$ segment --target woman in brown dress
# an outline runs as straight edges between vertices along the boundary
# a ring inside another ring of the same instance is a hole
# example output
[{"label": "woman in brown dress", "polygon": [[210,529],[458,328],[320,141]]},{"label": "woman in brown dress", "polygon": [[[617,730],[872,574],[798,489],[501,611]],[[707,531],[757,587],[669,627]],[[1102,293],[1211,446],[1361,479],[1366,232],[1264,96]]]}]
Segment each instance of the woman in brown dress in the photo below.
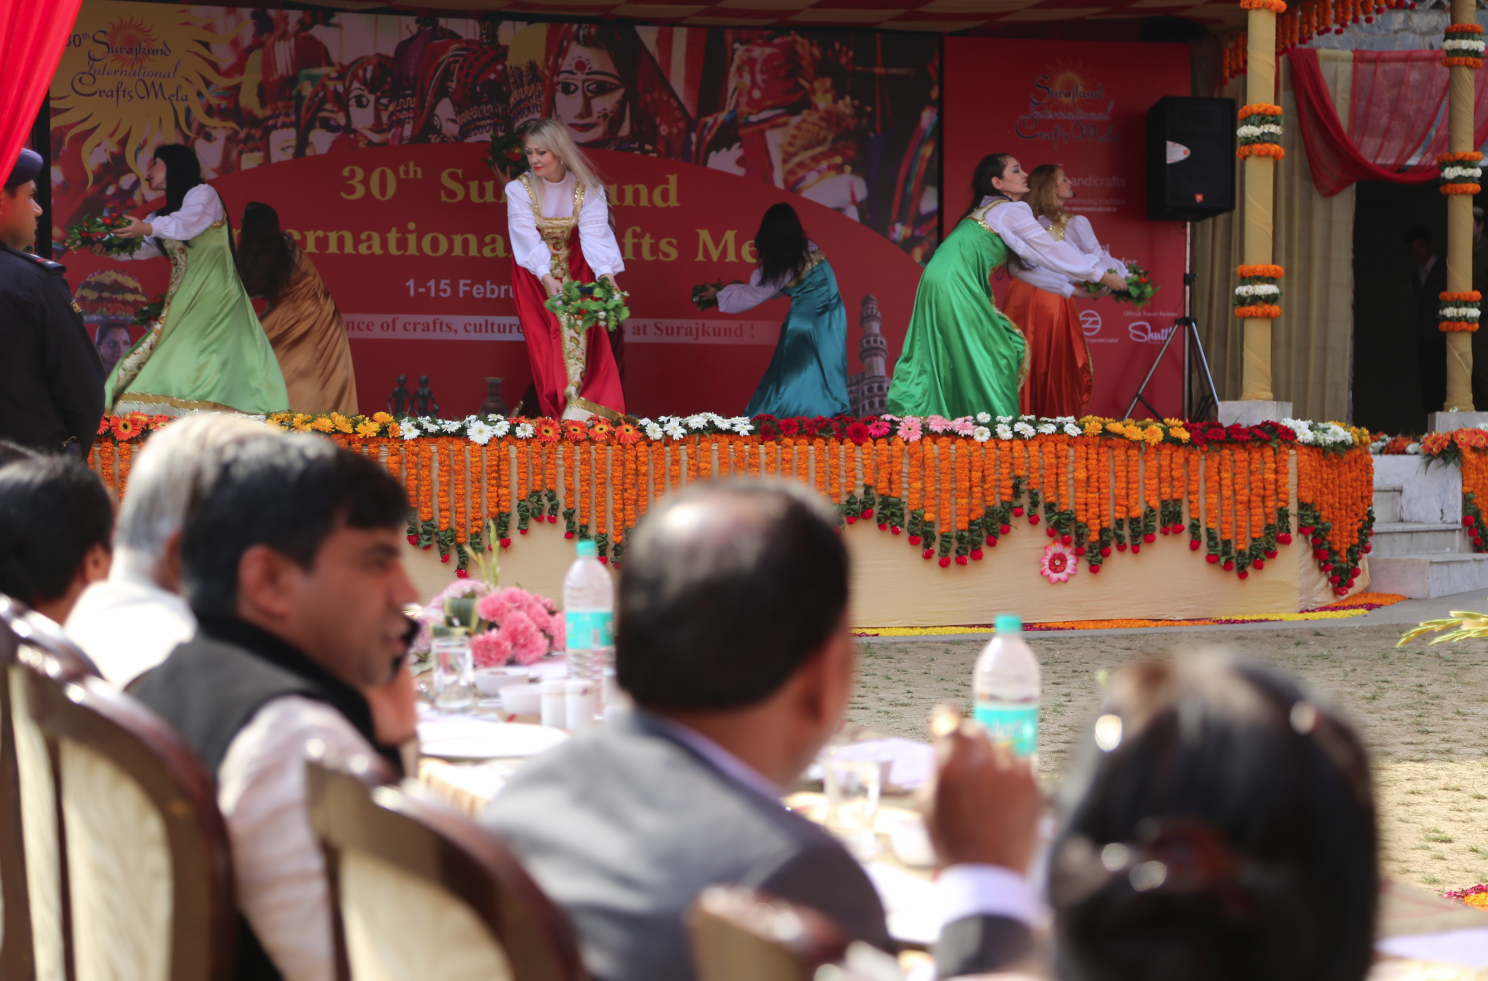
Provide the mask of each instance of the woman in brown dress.
[{"label": "woman in brown dress", "polygon": [[265,204],[251,201],[244,210],[236,259],[241,278],[250,295],[269,304],[259,319],[279,362],[288,392],[291,411],[302,413],[338,412],[353,416],[358,410],[353,364],[344,323],[334,301],[314,265],[293,240],[281,231],[276,210]]}]

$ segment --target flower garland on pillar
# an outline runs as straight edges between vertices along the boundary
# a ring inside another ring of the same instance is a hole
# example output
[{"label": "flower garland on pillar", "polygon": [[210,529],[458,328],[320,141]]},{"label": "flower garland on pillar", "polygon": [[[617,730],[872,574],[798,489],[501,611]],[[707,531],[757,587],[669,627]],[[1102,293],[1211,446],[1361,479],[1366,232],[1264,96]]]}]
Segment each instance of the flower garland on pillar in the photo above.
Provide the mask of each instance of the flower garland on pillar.
[{"label": "flower garland on pillar", "polygon": [[[1439,168],[1439,189],[1443,195],[1477,195],[1481,190],[1483,153],[1473,151],[1455,153],[1442,153],[1435,160]],[[1480,62],[1475,67],[1482,66]],[[1476,42],[1481,46],[1482,42]]]},{"label": "flower garland on pillar", "polygon": [[1238,114],[1240,125],[1237,130],[1237,157],[1242,160],[1252,156],[1268,157],[1278,161],[1286,155],[1281,145],[1283,109],[1278,105],[1258,103],[1241,107]]},{"label": "flower garland on pillar", "polygon": [[1465,67],[1473,69],[1483,68],[1485,44],[1482,39],[1483,29],[1481,25],[1474,23],[1448,24],[1445,30],[1443,45],[1443,65],[1449,67]]},{"label": "flower garland on pillar", "polygon": [[1439,294],[1439,330],[1445,333],[1458,332],[1475,332],[1479,329],[1482,294],[1477,290],[1465,292],[1443,292]]},{"label": "flower garland on pillar", "polygon": [[1274,319],[1280,317],[1282,311],[1278,304],[1282,294],[1278,281],[1285,275],[1282,266],[1272,264],[1242,265],[1236,267],[1240,283],[1234,291],[1233,305],[1238,319]]}]

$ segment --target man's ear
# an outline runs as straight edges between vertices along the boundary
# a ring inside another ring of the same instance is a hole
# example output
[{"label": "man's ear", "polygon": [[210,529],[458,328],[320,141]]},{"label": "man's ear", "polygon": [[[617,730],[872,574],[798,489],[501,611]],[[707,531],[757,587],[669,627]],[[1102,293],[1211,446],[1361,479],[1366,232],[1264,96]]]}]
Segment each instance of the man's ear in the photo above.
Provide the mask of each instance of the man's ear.
[{"label": "man's ear", "polygon": [[238,603],[240,612],[252,611],[272,619],[280,619],[288,616],[293,604],[292,595],[298,584],[292,573],[297,567],[293,560],[264,544],[257,544],[248,548],[240,558],[238,572]]},{"label": "man's ear", "polygon": [[95,542],[87,551],[79,568],[79,573],[84,587],[90,584],[107,578],[111,567],[112,559],[112,552],[105,544]]}]

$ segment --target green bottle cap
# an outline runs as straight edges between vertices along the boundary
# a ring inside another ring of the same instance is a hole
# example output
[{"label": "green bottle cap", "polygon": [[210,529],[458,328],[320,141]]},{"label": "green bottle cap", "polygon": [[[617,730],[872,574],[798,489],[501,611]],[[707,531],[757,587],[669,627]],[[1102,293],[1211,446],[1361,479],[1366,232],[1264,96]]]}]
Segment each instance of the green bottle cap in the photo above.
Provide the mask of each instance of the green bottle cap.
[{"label": "green bottle cap", "polygon": [[1013,614],[1000,614],[994,619],[995,631],[1000,634],[1005,633],[1022,633],[1022,622],[1020,616]]},{"label": "green bottle cap", "polygon": [[577,555],[580,557],[597,557],[597,545],[595,541],[591,540],[580,540],[577,544]]}]

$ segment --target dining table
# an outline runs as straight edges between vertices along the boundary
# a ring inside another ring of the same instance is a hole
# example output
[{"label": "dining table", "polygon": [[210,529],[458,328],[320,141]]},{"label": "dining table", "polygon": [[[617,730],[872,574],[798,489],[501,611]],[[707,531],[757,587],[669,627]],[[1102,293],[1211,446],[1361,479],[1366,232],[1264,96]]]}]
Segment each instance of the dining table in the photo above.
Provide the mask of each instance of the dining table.
[{"label": "dining table", "polygon": [[[860,819],[846,828],[826,795],[819,762],[782,799],[782,805],[822,824],[839,837],[866,871],[885,907],[890,935],[903,946],[901,960],[910,981],[933,978],[933,963],[926,952],[933,947],[940,930],[935,862],[917,805],[921,790],[933,776],[935,754],[928,743],[894,737],[861,726],[843,725],[824,752],[823,759],[848,759],[879,765],[883,780],[869,828]],[[570,738],[563,730],[541,725],[536,715],[511,715],[487,704],[486,710],[455,714],[422,707],[419,728],[421,751],[415,789],[474,819],[524,765]],[[1368,981],[1488,981],[1488,911],[1456,902],[1409,883],[1385,879],[1381,885],[1375,960]],[[1052,916],[1046,909],[1042,921],[1033,925],[1039,953],[1021,968],[1022,972],[1051,978]],[[1054,837],[1052,817],[1040,831],[1045,845]]]}]

